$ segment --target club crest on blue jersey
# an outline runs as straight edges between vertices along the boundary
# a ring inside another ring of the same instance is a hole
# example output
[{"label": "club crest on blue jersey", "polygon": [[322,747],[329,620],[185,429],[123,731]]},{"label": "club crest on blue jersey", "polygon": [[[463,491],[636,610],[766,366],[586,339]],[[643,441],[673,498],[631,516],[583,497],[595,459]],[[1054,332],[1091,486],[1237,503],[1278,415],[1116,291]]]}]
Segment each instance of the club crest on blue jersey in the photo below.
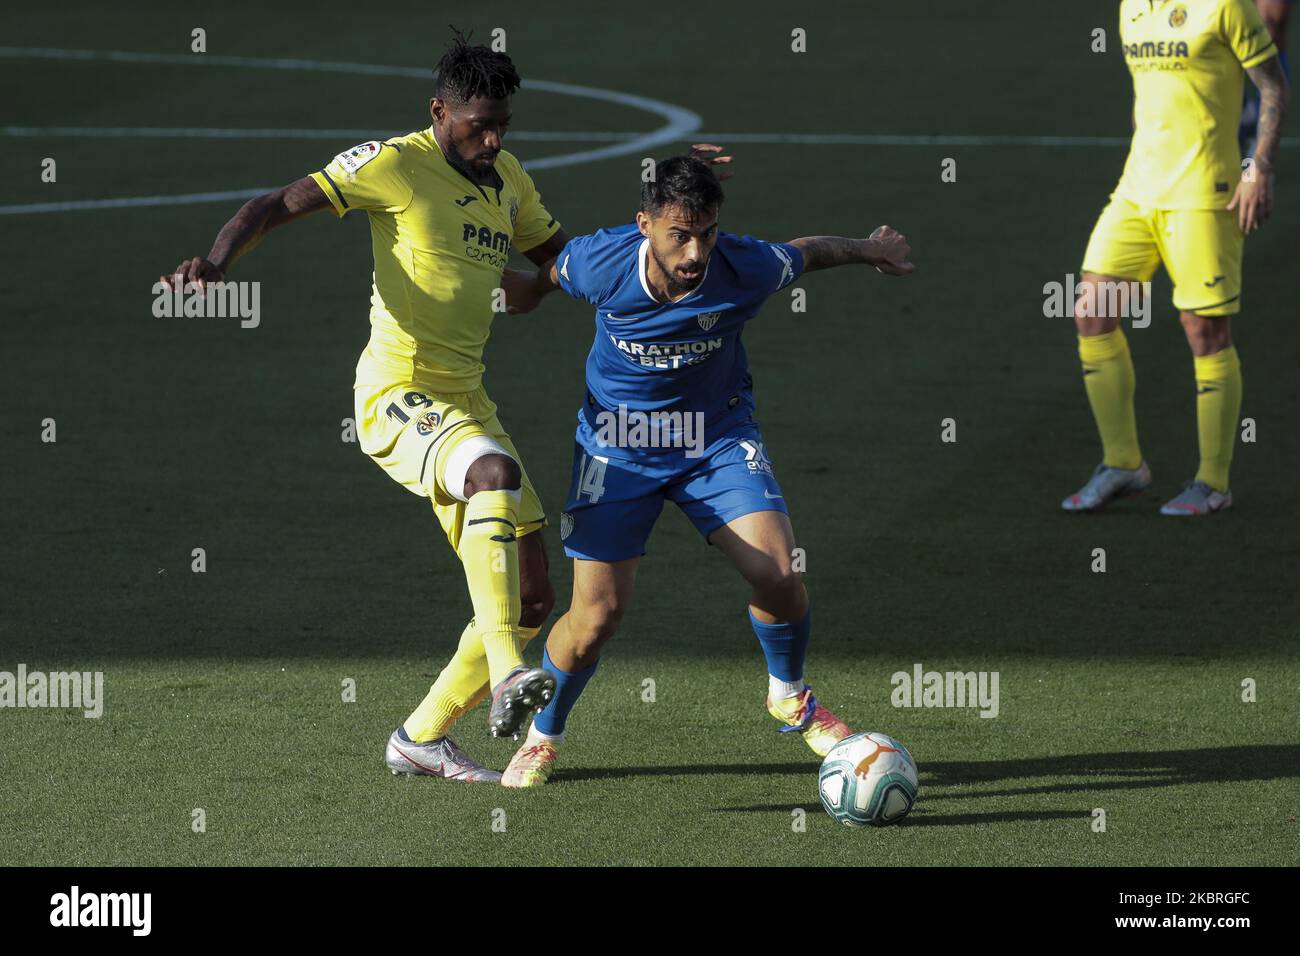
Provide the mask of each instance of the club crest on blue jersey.
[{"label": "club crest on blue jersey", "polygon": [[721,314],[720,312],[708,312],[697,315],[697,321],[701,329],[706,332],[712,329],[717,322]]}]

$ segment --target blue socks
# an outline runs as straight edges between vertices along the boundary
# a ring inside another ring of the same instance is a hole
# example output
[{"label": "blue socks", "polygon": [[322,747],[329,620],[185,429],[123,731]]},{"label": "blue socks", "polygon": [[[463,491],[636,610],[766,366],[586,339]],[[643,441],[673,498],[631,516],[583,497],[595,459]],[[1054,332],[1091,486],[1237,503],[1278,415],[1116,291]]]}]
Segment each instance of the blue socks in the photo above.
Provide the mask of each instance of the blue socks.
[{"label": "blue socks", "polygon": [[802,682],[805,655],[808,647],[811,629],[811,610],[797,623],[764,624],[755,619],[751,611],[749,615],[750,622],[766,657],[769,675],[780,680],[791,683]]},{"label": "blue socks", "polygon": [[[766,657],[768,671],[771,677],[793,684],[802,684],[804,661],[811,633],[811,610],[797,623],[763,624],[749,614],[750,622]],[[560,670],[550,659],[549,652],[544,650],[541,666],[556,679],[556,689],[553,699],[533,720],[533,730],[548,737],[558,737],[564,733],[569,714],[597,669],[598,662],[582,670],[571,673]]]},{"label": "blue socks", "polygon": [[598,667],[598,661],[583,670],[572,673],[561,671],[551,660],[548,652],[544,650],[542,667],[556,678],[556,691],[550,703],[535,717],[532,725],[534,730],[547,736],[557,737],[563,734],[569,713]]}]

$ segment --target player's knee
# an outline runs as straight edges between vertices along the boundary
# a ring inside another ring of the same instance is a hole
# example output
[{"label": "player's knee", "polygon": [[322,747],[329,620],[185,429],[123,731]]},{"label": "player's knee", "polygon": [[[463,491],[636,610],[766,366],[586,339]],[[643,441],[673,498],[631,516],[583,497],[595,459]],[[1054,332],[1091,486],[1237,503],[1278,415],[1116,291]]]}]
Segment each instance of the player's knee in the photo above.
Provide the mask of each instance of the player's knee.
[{"label": "player's knee", "polygon": [[803,577],[794,570],[790,561],[770,561],[750,574],[750,582],[755,591],[777,595],[800,593],[804,590]]},{"label": "player's knee", "polygon": [[477,492],[493,490],[516,490],[522,487],[522,470],[510,452],[494,438],[486,435],[474,435],[461,442],[450,453],[441,467],[441,482],[446,494],[465,502]]},{"label": "player's knee", "polygon": [[511,457],[498,453],[479,456],[467,470],[464,485],[466,497],[471,497],[480,491],[503,490],[518,490],[522,484],[522,471],[518,463]]},{"label": "player's knee", "polygon": [[1118,327],[1120,318],[1127,314],[1132,282],[1085,272],[1078,286],[1078,297],[1075,304],[1074,315],[1077,332],[1084,336],[1094,336],[1108,334]]},{"label": "player's knee", "polygon": [[570,622],[569,630],[575,656],[585,658],[599,651],[600,647],[616,633],[622,621],[624,614],[624,609],[616,605],[603,603],[585,608]]},{"label": "player's knee", "polygon": [[1198,356],[1212,355],[1231,346],[1230,320],[1226,317],[1205,317],[1194,313],[1182,312],[1180,318],[1189,346],[1194,354]]},{"label": "player's knee", "polygon": [[778,564],[774,562],[765,569],[763,573],[751,581],[755,594],[755,603],[781,619],[786,620],[801,618],[807,607],[808,599],[802,576],[788,564]]}]

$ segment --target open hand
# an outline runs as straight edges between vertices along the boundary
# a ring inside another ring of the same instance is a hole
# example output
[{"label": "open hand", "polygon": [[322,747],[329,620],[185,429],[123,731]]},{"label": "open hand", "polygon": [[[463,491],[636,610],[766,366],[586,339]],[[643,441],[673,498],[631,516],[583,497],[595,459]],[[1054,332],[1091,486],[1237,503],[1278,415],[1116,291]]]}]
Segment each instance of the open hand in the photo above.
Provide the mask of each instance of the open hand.
[{"label": "open hand", "polygon": [[692,157],[707,161],[712,165],[719,182],[733,177],[734,173],[730,171],[726,171],[716,168],[732,163],[733,159],[730,155],[707,155],[711,154],[721,154],[724,148],[715,144],[700,143],[692,145],[690,153]]}]

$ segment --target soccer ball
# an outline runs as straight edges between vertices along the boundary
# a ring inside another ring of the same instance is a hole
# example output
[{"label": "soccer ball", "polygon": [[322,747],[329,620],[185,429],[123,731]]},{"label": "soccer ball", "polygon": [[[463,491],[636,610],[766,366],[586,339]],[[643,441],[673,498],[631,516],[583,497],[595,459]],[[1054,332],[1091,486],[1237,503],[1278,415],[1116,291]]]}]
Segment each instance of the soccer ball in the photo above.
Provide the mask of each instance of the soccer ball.
[{"label": "soccer ball", "polygon": [[855,734],[840,741],[826,755],[819,773],[819,792],[822,805],[833,818],[850,827],[885,826],[902,820],[913,807],[919,788],[916,766],[909,752],[902,743],[882,733],[871,732]]}]

